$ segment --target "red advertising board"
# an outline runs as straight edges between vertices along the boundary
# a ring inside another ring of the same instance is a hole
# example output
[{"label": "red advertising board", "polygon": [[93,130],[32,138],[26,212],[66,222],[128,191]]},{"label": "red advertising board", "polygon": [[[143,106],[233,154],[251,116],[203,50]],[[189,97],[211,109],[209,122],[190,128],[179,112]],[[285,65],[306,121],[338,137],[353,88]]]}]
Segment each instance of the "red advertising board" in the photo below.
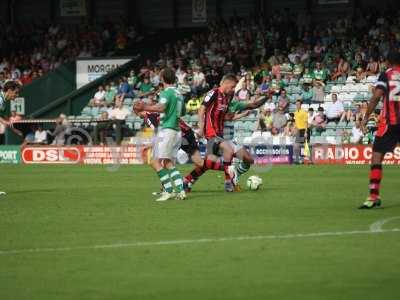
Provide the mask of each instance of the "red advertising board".
[{"label": "red advertising board", "polygon": [[[312,152],[312,156],[314,164],[357,164],[361,165],[370,163],[372,156],[372,146],[356,145],[350,145],[334,146],[328,145],[330,146],[317,146],[313,147]],[[385,158],[383,163],[389,165],[400,165],[400,147],[396,147],[393,153],[386,154]]]},{"label": "red advertising board", "polygon": [[103,147],[69,146],[65,147],[49,146],[26,146],[22,148],[21,155],[23,163],[28,164],[107,164],[143,164],[143,152],[144,146],[128,145],[127,146],[113,147]]}]

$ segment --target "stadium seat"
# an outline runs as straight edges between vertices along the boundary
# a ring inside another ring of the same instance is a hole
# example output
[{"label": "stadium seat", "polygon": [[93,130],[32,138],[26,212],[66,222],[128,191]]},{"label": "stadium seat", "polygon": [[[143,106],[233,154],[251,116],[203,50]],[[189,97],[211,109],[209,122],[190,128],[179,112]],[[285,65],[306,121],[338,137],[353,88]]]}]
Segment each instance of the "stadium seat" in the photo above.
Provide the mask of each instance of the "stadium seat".
[{"label": "stadium seat", "polygon": [[100,111],[99,107],[93,107],[91,110],[91,116],[93,117],[97,117],[99,115]]},{"label": "stadium seat", "polygon": [[91,116],[91,107],[84,107],[83,111],[82,109],[81,115]]},{"label": "stadium seat", "polygon": [[131,98],[125,98],[124,101],[124,106],[127,105],[132,105],[133,101],[133,99]]}]

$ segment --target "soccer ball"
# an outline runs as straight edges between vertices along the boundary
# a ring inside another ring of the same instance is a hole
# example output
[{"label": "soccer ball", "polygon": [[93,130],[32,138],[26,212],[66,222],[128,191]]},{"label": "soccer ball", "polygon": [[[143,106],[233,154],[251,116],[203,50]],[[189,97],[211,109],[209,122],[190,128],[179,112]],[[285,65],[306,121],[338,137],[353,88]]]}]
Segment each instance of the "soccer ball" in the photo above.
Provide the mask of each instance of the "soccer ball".
[{"label": "soccer ball", "polygon": [[246,184],[247,184],[248,189],[253,190],[258,190],[259,188],[262,184],[262,179],[260,177],[256,176],[250,176],[247,180]]}]

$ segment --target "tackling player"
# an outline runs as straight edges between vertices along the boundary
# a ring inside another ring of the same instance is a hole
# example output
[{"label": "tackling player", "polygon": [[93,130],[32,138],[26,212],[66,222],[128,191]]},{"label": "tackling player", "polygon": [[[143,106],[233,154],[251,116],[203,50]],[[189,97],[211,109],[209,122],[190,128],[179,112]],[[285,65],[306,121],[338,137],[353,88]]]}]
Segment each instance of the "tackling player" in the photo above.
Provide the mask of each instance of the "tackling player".
[{"label": "tackling player", "polygon": [[363,128],[365,128],[371,113],[373,112],[381,99],[383,99],[383,108],[380,115],[378,128],[373,146],[373,152],[369,177],[369,196],[365,202],[358,208],[363,209],[369,209],[381,206],[380,189],[381,181],[383,177],[382,170],[382,162],[386,153],[391,152],[395,149],[396,144],[400,142],[400,52],[394,51],[388,54],[389,68],[386,72],[380,74],[378,81],[375,85],[375,89],[367,110],[363,120]]},{"label": "tackling player", "polygon": [[169,68],[165,68],[161,73],[161,78],[165,89],[160,94],[160,100],[158,104],[146,104],[141,101],[134,104],[134,111],[138,113],[143,111],[160,113],[160,127],[157,133],[157,137],[153,143],[153,158],[151,164],[153,168],[157,173],[165,192],[155,201],[165,201],[175,197],[178,200],[184,200],[186,196],[183,186],[183,180],[180,172],[176,169],[175,164],[178,150],[181,146],[181,132],[179,124],[180,118],[182,114],[184,102],[181,94],[175,86],[175,72]]},{"label": "tackling player", "polygon": [[[234,113],[246,110],[258,108],[266,102],[267,97],[261,97],[253,102],[244,102],[232,101],[233,92],[237,83],[237,78],[233,75],[225,75],[222,79],[219,87],[210,91],[206,96],[199,111],[199,131],[198,133],[200,137],[204,136],[207,140],[207,155],[205,159],[203,167],[198,167],[185,177],[185,181],[188,185],[192,185],[205,171],[210,169],[217,170],[223,169],[225,174],[225,190],[233,193],[235,184],[237,184],[239,175],[247,172],[254,161],[248,151],[243,148],[239,147],[231,141],[224,139],[224,125],[226,120],[232,119]],[[231,164],[234,155],[243,161],[238,169],[232,169]],[[219,152],[222,152],[223,161],[221,163],[218,159]],[[231,176],[233,170],[236,176]]]},{"label": "tackling player", "polygon": [[[10,114],[10,101],[14,100],[17,96],[19,91],[19,86],[16,82],[12,81],[9,81],[4,84],[3,88],[0,92],[0,124],[1,122],[4,126],[8,126],[11,124],[8,120],[8,118]],[[6,193],[1,191],[0,190],[0,195],[6,195]]]}]

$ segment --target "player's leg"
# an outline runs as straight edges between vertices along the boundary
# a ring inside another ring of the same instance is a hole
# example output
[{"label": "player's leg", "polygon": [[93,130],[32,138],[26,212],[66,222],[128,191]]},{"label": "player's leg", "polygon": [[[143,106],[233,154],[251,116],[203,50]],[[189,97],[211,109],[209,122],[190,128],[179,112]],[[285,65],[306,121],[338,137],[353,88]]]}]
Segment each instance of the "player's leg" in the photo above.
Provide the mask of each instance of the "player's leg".
[{"label": "player's leg", "polygon": [[225,191],[229,192],[233,192],[234,190],[234,185],[232,181],[232,177],[229,169],[232,164],[233,157],[234,153],[234,149],[229,141],[224,141],[220,143],[219,148],[221,149],[222,153],[223,161],[223,165],[225,176]]},{"label": "player's leg", "polygon": [[242,175],[249,171],[251,167],[254,163],[254,160],[250,153],[243,147],[242,147],[235,149],[235,157],[240,160],[240,163],[236,166],[232,165],[230,168],[230,171],[233,175],[233,182],[235,186],[235,191],[240,191],[240,187],[239,182],[241,175]]},{"label": "player's leg", "polygon": [[168,155],[171,159],[167,162],[166,166],[169,170],[171,180],[174,185],[174,191],[176,192],[176,196],[177,200],[185,200],[186,196],[184,189],[183,180],[182,175],[176,167],[176,160],[177,154],[181,146],[182,140],[181,136],[181,132],[177,132],[173,130],[169,130],[171,135],[171,142],[174,142],[170,148],[171,153]]},{"label": "player's leg", "polygon": [[153,142],[153,158],[151,164],[152,168],[156,171],[164,191],[160,197],[155,201],[165,201],[176,196],[173,192],[173,186],[172,181],[170,177],[170,171],[166,167],[166,162],[169,158],[169,154],[168,147],[171,143],[170,138],[171,138],[165,130],[162,129],[158,132],[157,136]]},{"label": "player's leg", "polygon": [[373,147],[373,153],[371,162],[371,166],[369,174],[369,195],[367,199],[359,208],[362,209],[370,209],[381,205],[380,191],[380,187],[383,176],[382,163],[384,157],[387,152],[391,152],[395,149],[396,145],[400,140],[400,126],[398,125],[396,126],[380,126],[377,132]]},{"label": "player's leg", "polygon": [[[214,138],[207,141],[206,154],[204,161],[201,157],[198,146],[196,141],[196,146],[191,148],[190,147],[182,146],[182,149],[190,155],[192,160],[196,165],[194,169],[186,176],[184,180],[185,190],[190,192],[193,185],[204,173],[208,170],[224,171],[223,161],[217,156],[219,151],[219,145],[222,140],[221,138]],[[195,152],[190,152],[191,149],[195,149]]]}]

